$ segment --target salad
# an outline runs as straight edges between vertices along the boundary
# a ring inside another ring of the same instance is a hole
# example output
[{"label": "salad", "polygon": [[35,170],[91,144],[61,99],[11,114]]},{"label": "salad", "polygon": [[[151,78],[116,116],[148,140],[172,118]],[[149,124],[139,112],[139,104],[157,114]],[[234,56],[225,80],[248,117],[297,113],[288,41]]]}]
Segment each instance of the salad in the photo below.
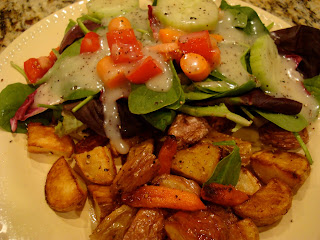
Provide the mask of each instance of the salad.
[{"label": "salad", "polygon": [[[287,49],[285,45],[297,39],[298,34],[319,34],[317,30],[304,27],[286,29],[270,34],[269,27],[264,26],[255,12],[249,8],[229,5],[223,0],[219,10],[214,3],[206,1],[196,1],[192,7],[183,2],[158,1],[144,10],[137,7],[138,1],[128,1],[124,4],[91,1],[88,5],[88,14],[70,23],[60,47],[52,51],[49,56],[29,59],[24,64],[24,70],[12,62],[13,66],[25,74],[29,84],[12,84],[1,92],[1,127],[5,130],[16,132],[28,132],[28,151],[40,152],[36,136],[34,145],[30,144],[33,134],[43,130],[49,136],[49,129],[40,124],[55,124],[54,131],[61,138],[67,137],[76,143],[76,150],[57,152],[67,159],[71,156],[76,162],[99,212],[101,208],[96,194],[111,191],[112,209],[108,218],[101,217],[101,222],[91,235],[91,239],[99,239],[104,235],[113,234],[112,224],[125,224],[124,229],[115,230],[120,239],[138,235],[135,225],[150,215],[160,216],[165,227],[157,229],[160,239],[166,235],[173,239],[181,237],[190,230],[181,228],[184,219],[192,218],[207,219],[211,221],[230,221],[230,217],[224,219],[225,207],[244,220],[232,222],[234,228],[239,229],[243,226],[256,234],[255,225],[262,226],[271,224],[280,219],[291,206],[292,192],[296,192],[308,176],[312,160],[304,143],[307,138],[306,127],[318,117],[318,94],[317,82],[319,71],[311,62],[315,53],[308,55],[308,49]],[[274,153],[263,150],[248,157],[241,147],[241,139],[218,134],[222,132],[236,132],[253,125],[260,127],[261,141],[278,149],[296,149],[301,145],[307,157],[284,152],[276,158],[296,160],[300,172],[298,184],[285,177],[280,182],[273,177],[281,178],[283,169],[276,164],[276,175],[269,176],[263,166]],[[245,208],[257,199],[258,193],[269,188],[282,188],[286,202],[278,215],[261,219]],[[87,176],[81,168],[83,153],[100,154],[99,150],[108,155],[107,159],[112,160],[106,171],[111,179],[101,182]],[[66,163],[60,157],[48,174],[46,186],[46,199],[51,208],[58,211],[69,211],[83,206],[87,192],[85,186],[82,191],[83,198],[66,208],[56,205],[64,201],[48,185],[56,186],[55,167]],[[210,172],[204,177],[181,170],[181,163],[193,158],[186,151],[202,157],[205,151],[204,147],[210,150],[215,163],[203,165]],[[240,186],[241,176],[250,176],[256,182],[257,192],[248,192]],[[141,183],[124,171],[133,166],[137,167],[135,176],[142,172],[144,177]],[[165,181],[173,183],[184,181],[187,191],[166,186]],[[120,171],[111,171],[117,156],[125,161]],[[146,194],[154,197],[153,204],[140,198]],[[193,120],[194,130],[181,123]],[[96,145],[92,150],[88,146],[92,136]],[[235,234],[238,230],[221,234],[220,238]],[[240,165],[254,168],[255,176]],[[212,192],[222,191],[223,201]],[[287,34],[295,32],[294,39],[287,39]],[[226,192],[232,192],[231,200],[226,200]],[[58,203],[50,200],[52,195],[59,198]],[[142,151],[137,157],[129,151]],[[193,229],[194,234],[205,229],[205,223],[202,229]],[[218,214],[218,219],[211,217],[212,213]],[[87,146],[84,152],[80,151],[82,145]],[[109,142],[108,147],[102,149],[97,146],[105,146]],[[148,155],[144,162],[140,157]],[[218,128],[220,121],[224,128]],[[154,145],[160,148],[152,151]],[[212,203],[225,206],[220,208]],[[10,96],[15,91],[20,94]],[[175,196],[180,201],[172,201]],[[145,208],[155,208],[154,212]],[[217,234],[209,231],[208,235]]]}]

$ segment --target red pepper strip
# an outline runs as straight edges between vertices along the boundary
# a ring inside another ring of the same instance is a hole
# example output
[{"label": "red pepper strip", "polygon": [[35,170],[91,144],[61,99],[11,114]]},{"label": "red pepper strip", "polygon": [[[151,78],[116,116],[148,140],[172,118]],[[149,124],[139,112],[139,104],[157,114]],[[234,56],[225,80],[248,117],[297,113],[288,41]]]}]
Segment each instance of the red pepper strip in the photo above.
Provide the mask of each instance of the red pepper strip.
[{"label": "red pepper strip", "polygon": [[116,63],[128,63],[136,61],[142,58],[143,54],[141,50],[141,45],[137,40],[134,33],[133,29],[124,29],[122,30],[117,30],[109,31],[107,34],[107,39],[109,47],[111,52],[111,56],[115,64]]},{"label": "red pepper strip", "polygon": [[159,163],[160,161],[160,166],[159,175],[164,174],[170,174],[171,164],[172,164],[172,160],[177,151],[177,141],[175,137],[176,136],[170,135],[168,136],[167,136],[159,152],[158,157]]},{"label": "red pepper strip", "polygon": [[161,74],[163,70],[159,67],[157,62],[150,56],[149,56],[146,58],[126,76],[129,81],[136,84],[141,84],[146,82],[153,77],[154,77],[159,74]]},{"label": "red pepper strip", "polygon": [[188,53],[196,53],[204,57],[209,63],[211,66],[214,62],[215,58],[214,56],[215,52],[212,46],[209,33],[208,31],[203,31],[199,32],[195,32],[184,35],[180,37],[179,38],[178,42],[180,50],[185,54]]},{"label": "red pepper strip", "polygon": [[80,53],[96,52],[97,51],[100,49],[100,38],[98,34],[94,32],[90,32],[86,34],[81,43],[80,49]]}]

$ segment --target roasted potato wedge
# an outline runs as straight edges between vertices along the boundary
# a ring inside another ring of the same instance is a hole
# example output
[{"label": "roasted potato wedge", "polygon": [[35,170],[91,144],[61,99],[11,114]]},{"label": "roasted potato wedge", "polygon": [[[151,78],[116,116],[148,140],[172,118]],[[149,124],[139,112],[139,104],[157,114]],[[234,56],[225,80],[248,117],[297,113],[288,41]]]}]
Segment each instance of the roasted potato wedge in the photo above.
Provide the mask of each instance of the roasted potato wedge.
[{"label": "roasted potato wedge", "polygon": [[195,194],[199,196],[200,196],[200,193],[201,189],[198,183],[192,180],[179,176],[167,174],[163,174],[153,179],[152,184],[158,186],[163,186],[165,187],[178,189],[183,191],[187,191]]},{"label": "roasted potato wedge", "polygon": [[210,143],[199,143],[189,148],[184,149],[177,152],[173,159],[171,168],[172,172],[176,173],[183,176],[194,180],[201,184],[207,181],[212,174],[216,166],[219,161],[221,156],[219,147],[214,146]]},{"label": "roasted potato wedge", "polygon": [[254,171],[259,178],[263,183],[267,183],[271,178],[277,178],[288,184],[292,189],[294,193],[298,190],[308,177],[310,174],[311,169],[306,157],[298,153],[282,151],[272,151],[265,150],[254,153],[251,157],[251,165]]},{"label": "roasted potato wedge", "polygon": [[229,240],[259,240],[259,231],[257,227],[252,220],[247,218],[239,221],[231,225],[229,233]]},{"label": "roasted potato wedge", "polygon": [[263,187],[258,191],[248,200],[242,204],[238,205],[233,208],[236,214],[243,218],[250,218],[258,226],[264,226],[272,224],[281,219],[283,215],[287,213],[291,206],[292,202],[292,192],[290,187],[285,183],[278,179],[271,179],[267,185]]},{"label": "roasted potato wedge", "polygon": [[247,194],[248,195],[252,195],[256,192],[261,188],[261,184],[259,180],[247,169],[243,167],[242,166],[240,173],[239,179],[237,184],[235,187],[236,189],[241,191]]},{"label": "roasted potato wedge", "polygon": [[130,149],[125,164],[121,168],[119,172],[116,176],[112,184],[113,191],[120,193],[126,192],[130,192],[134,190],[140,186],[152,180],[158,173],[160,166],[160,164],[156,157],[153,153],[154,148],[152,140],[147,140]]},{"label": "roasted potato wedge", "polygon": [[54,163],[49,172],[47,176],[45,187],[45,192],[46,200],[48,204],[53,210],[61,212],[66,212],[82,208],[86,200],[87,196],[87,188],[84,182],[71,168],[65,159],[61,157]]},{"label": "roasted potato wedge", "polygon": [[135,239],[144,240],[162,240],[165,235],[164,226],[164,215],[163,210],[159,209],[140,209],[137,213],[130,227],[126,233],[123,239],[124,240],[131,240]]},{"label": "roasted potato wedge", "polygon": [[[277,148],[284,150],[295,150],[300,148],[300,145],[293,133],[283,129],[274,124],[270,122],[269,122],[260,127],[259,130],[259,137],[262,143],[267,145],[271,145],[272,147]],[[309,137],[307,129],[306,128],[299,132],[299,133],[304,142],[307,143],[309,139]]]},{"label": "roasted potato wedge", "polygon": [[117,203],[115,194],[111,191],[111,187],[109,186],[95,185],[88,185],[89,194],[91,195],[93,202],[96,219],[100,222],[108,215],[117,207]]},{"label": "roasted potato wedge", "polygon": [[168,130],[168,135],[172,135],[176,137],[178,145],[178,149],[180,149],[196,143],[209,133],[210,126],[209,125],[205,118],[190,116],[182,114],[178,114]]},{"label": "roasted potato wedge", "polygon": [[[239,148],[241,158],[243,166],[244,165],[248,165],[250,160],[250,157],[252,153],[252,145],[250,142],[241,140],[241,139],[225,134],[219,132],[212,130],[214,131],[210,131],[208,135],[203,139],[200,141],[203,142],[209,143],[216,142],[227,141],[234,140]],[[222,157],[224,157],[230,153],[233,149],[233,146],[229,146],[225,145],[227,146],[219,146],[222,150]]]},{"label": "roasted potato wedge", "polygon": [[108,147],[103,147],[99,146],[90,151],[73,155],[77,165],[85,178],[91,182],[97,184],[106,185],[110,185],[117,174],[115,165],[112,157],[111,152]]},{"label": "roasted potato wedge", "polygon": [[74,143],[70,136],[66,136],[60,137],[55,134],[54,126],[44,126],[40,123],[28,123],[28,151],[34,153],[52,153],[61,156],[70,157],[74,151]]},{"label": "roasted potato wedge", "polygon": [[103,240],[107,239],[118,240],[123,240],[123,238],[126,232],[130,226],[133,220],[137,210],[126,205],[122,205],[122,206],[113,211],[113,212],[103,219],[101,223],[96,227],[90,237],[91,240]]}]

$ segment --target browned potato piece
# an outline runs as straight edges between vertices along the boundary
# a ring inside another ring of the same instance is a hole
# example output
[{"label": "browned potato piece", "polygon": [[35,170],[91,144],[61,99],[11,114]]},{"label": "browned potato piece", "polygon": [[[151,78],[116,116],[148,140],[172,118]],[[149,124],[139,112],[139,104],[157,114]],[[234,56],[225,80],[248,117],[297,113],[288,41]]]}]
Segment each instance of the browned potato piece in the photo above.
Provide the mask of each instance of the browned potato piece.
[{"label": "browned potato piece", "polygon": [[[217,142],[234,140],[239,148],[240,153],[242,162],[243,165],[247,165],[249,163],[251,154],[252,145],[250,142],[244,141],[240,139],[226,134],[220,133],[216,131],[210,131],[208,135],[201,141],[204,142],[210,142],[208,143]],[[221,146],[219,147],[223,150],[222,155],[223,157],[227,155],[233,150],[233,146]]]},{"label": "browned potato piece", "polygon": [[71,156],[74,150],[74,143],[70,136],[64,136],[60,138],[59,136],[55,134],[54,126],[44,126],[40,123],[28,123],[28,151],[34,153],[51,153],[62,156],[69,157]]},{"label": "browned potato piece", "polygon": [[111,188],[110,186],[92,185],[88,185],[88,189],[91,196],[92,196],[95,214],[96,218],[99,222],[113,211],[116,207],[117,206],[116,201],[116,196],[112,193]]},{"label": "browned potato piece", "polygon": [[237,184],[235,187],[236,189],[241,191],[247,194],[248,195],[252,195],[256,192],[261,188],[261,184],[259,180],[247,169],[243,167],[242,166],[240,173],[239,179]]},{"label": "browned potato piece", "polygon": [[162,210],[160,209],[140,209],[134,219],[130,227],[125,235],[123,239],[126,240],[131,240],[135,239],[140,240],[162,240],[165,234],[164,227],[164,215]]},{"label": "browned potato piece", "polygon": [[154,148],[152,140],[148,140],[136,146],[131,148],[128,155],[127,160],[121,168],[119,172],[116,176],[112,184],[112,190],[121,193],[126,192],[130,192],[142,185],[153,179],[157,174],[160,168],[160,164],[158,160],[153,153]]},{"label": "browned potato piece", "polygon": [[220,149],[210,143],[199,143],[191,147],[178,151],[174,157],[172,164],[171,170],[175,173],[194,180],[199,183],[203,183],[207,181],[212,174],[216,166],[220,159]]},{"label": "browned potato piece", "polygon": [[54,163],[49,172],[47,176],[45,187],[45,192],[46,200],[49,205],[53,210],[61,212],[66,212],[81,208],[82,208],[86,200],[87,194],[87,188],[84,182],[71,168],[65,159],[61,157]]},{"label": "browned potato piece", "polygon": [[228,240],[259,240],[259,231],[257,227],[252,220],[247,218],[239,221],[231,225],[230,229],[229,236]]},{"label": "browned potato piece", "polygon": [[308,177],[310,173],[310,166],[305,156],[298,153],[281,151],[270,151],[265,150],[254,153],[251,158],[251,164],[254,171],[261,180],[262,182],[267,183],[270,179],[275,178],[279,178],[290,186],[295,193]]},{"label": "browned potato piece", "polygon": [[103,240],[107,239],[118,240],[123,240],[123,238],[126,232],[130,226],[133,220],[137,210],[126,205],[122,205],[122,206],[113,211],[113,212],[103,219],[101,223],[96,227],[90,237],[91,240]]},{"label": "browned potato piece", "polygon": [[[293,150],[298,149],[301,147],[299,143],[295,137],[292,132],[287,131],[270,122],[263,125],[263,126],[259,128],[259,137],[262,143],[267,145],[271,145],[273,147],[285,150]],[[299,132],[299,133],[304,142],[307,143],[309,139],[309,137],[307,129],[306,128]]]},{"label": "browned potato piece", "polygon": [[114,162],[109,148],[105,147],[97,147],[90,151],[74,155],[74,159],[76,160],[77,165],[85,178],[93,183],[105,185],[110,185],[115,177],[116,175],[116,170]]},{"label": "browned potato piece", "polygon": [[155,177],[152,182],[153,185],[162,186],[170,188],[178,189],[183,191],[187,191],[195,194],[199,196],[200,196],[200,193],[201,189],[198,183],[192,180],[179,176],[167,174],[163,174],[159,176]]},{"label": "browned potato piece", "polygon": [[179,240],[191,240],[203,239],[228,240],[228,229],[226,225],[222,219],[218,216],[210,212],[211,211],[201,210],[203,211],[185,212],[180,211],[169,217],[165,222],[165,229],[170,239]]},{"label": "browned potato piece", "polygon": [[263,187],[253,195],[250,199],[243,203],[234,207],[235,213],[243,218],[250,218],[258,226],[263,226],[272,224],[281,219],[283,215],[287,213],[291,206],[292,202],[292,192],[290,187],[285,183],[280,180],[276,179],[271,179],[267,185]]},{"label": "browned potato piece", "polygon": [[182,114],[178,114],[177,116],[171,125],[168,131],[168,135],[174,135],[176,138],[178,142],[178,148],[180,149],[187,146],[191,144],[193,144],[199,141],[205,136],[209,133],[210,126],[209,125],[205,118],[190,116]]}]

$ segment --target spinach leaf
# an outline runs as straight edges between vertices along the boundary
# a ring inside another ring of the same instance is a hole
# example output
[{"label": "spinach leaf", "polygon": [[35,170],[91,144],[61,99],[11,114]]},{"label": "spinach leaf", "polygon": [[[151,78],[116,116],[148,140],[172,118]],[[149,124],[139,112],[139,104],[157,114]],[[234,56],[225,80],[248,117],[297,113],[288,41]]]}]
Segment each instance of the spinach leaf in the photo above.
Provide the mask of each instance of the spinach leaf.
[{"label": "spinach leaf", "polygon": [[[16,112],[19,108],[24,102],[27,97],[37,89],[30,85],[19,83],[15,83],[9,85],[1,91],[0,96],[0,126],[3,130],[11,132],[10,118],[14,117]],[[52,116],[52,112],[47,111],[43,113],[30,118],[23,122],[18,122],[18,126],[16,132],[19,133],[26,133],[26,127],[29,122],[40,122],[44,124],[48,124]]]},{"label": "spinach leaf", "polygon": [[239,148],[236,144],[235,141],[224,141],[226,142],[222,142],[212,143],[217,146],[222,145],[229,145],[234,146],[232,152],[218,163],[211,177],[203,185],[207,185],[214,182],[217,183],[225,185],[231,185],[235,186],[238,182],[241,169],[241,159],[240,155]]},{"label": "spinach leaf", "polygon": [[49,80],[49,79],[52,75],[56,74],[56,72],[59,68],[63,59],[66,57],[75,56],[80,54],[80,50],[81,40],[77,40],[71,45],[65,49],[53,66],[43,77],[43,78],[39,80],[36,84],[37,85],[44,83]]},{"label": "spinach leaf", "polygon": [[308,126],[308,122],[301,114],[295,115],[287,115],[278,113],[274,113],[266,112],[255,109],[256,112],[263,117],[271,122],[284,129],[288,131],[295,132],[299,132]]},{"label": "spinach leaf", "polygon": [[[173,79],[172,86],[168,92],[159,92],[153,91],[147,88],[145,84],[132,85],[132,91],[129,96],[128,100],[128,104],[130,112],[137,114],[146,114],[160,109],[175,103],[179,100],[183,91],[181,87],[179,78],[173,73]],[[170,65],[173,72],[175,72],[174,66],[170,61]]]},{"label": "spinach leaf", "polygon": [[229,111],[225,104],[221,103],[220,105],[210,106],[204,107],[200,107],[184,105],[179,108],[178,111],[194,116],[198,117],[213,116],[220,117],[224,117],[239,124],[243,126],[250,126],[252,122],[246,119],[241,116]]},{"label": "spinach leaf", "polygon": [[221,3],[220,8],[223,10],[230,11],[235,18],[233,24],[233,26],[244,31],[246,34],[250,35],[265,34],[263,33],[269,34],[268,30],[265,26],[260,19],[258,15],[252,8],[248,7],[243,7],[239,5],[232,6],[228,4],[225,0],[222,0]]},{"label": "spinach leaf", "polygon": [[88,97],[88,96],[92,96],[98,93],[100,91],[96,92],[91,90],[81,89],[77,89],[79,90],[75,90],[71,92],[68,96],[64,97],[64,100],[76,100]]},{"label": "spinach leaf", "polygon": [[148,122],[154,127],[162,131],[165,131],[167,127],[168,126],[172,123],[176,115],[175,111],[167,109],[164,108],[157,111],[142,115],[147,122]]},{"label": "spinach leaf", "polygon": [[305,79],[303,83],[305,88],[306,88],[308,92],[309,92],[315,97],[319,104],[320,104],[320,75],[318,75],[312,78]]}]

